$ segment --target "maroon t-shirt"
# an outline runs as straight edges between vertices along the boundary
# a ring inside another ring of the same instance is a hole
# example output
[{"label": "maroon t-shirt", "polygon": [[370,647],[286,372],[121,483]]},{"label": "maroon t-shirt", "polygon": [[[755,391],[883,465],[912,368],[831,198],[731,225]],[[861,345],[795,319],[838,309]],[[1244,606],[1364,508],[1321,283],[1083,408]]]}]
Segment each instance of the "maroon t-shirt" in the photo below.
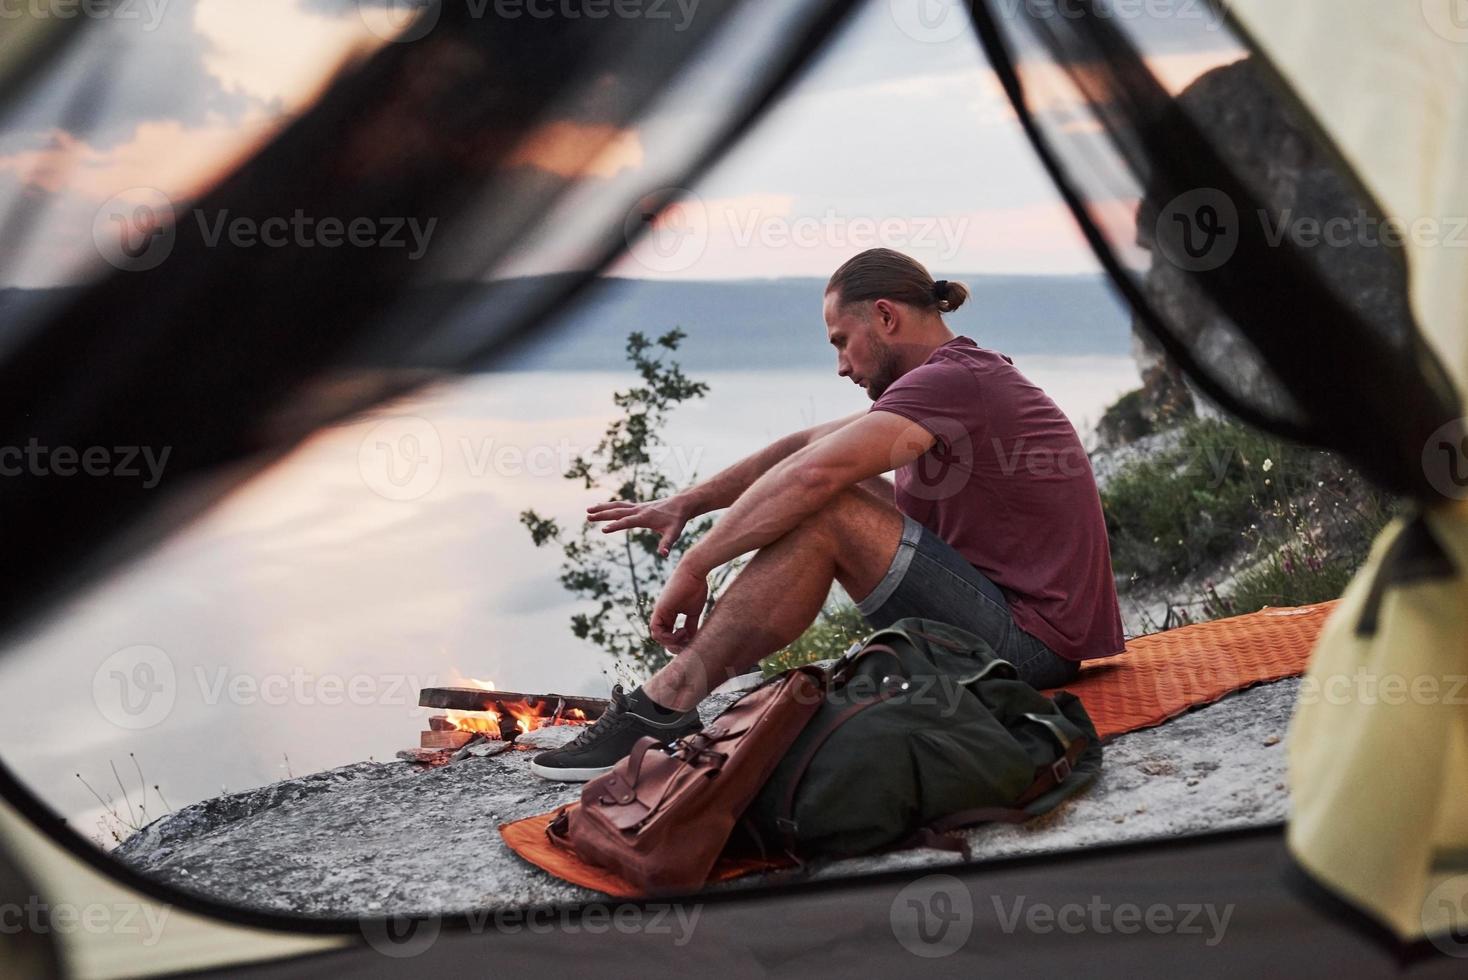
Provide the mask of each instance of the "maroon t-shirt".
[{"label": "maroon t-shirt", "polygon": [[929,451],[896,472],[896,502],[900,510],[942,538],[1003,590],[1016,623],[1061,656],[1078,661],[1122,652],[1124,640],[1100,498],[1086,452],[1075,429],[1051,398],[1017,369],[1009,357],[977,346],[970,338],[960,337],[937,348],[926,362],[893,382],[871,409],[896,413],[922,426],[938,439]]}]

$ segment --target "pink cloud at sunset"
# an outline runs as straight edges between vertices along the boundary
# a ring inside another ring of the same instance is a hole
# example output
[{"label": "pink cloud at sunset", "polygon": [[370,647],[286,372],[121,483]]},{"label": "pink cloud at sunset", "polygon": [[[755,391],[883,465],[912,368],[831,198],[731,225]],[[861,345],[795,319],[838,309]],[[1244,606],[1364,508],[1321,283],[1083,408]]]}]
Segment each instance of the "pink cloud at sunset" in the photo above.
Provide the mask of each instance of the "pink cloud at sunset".
[{"label": "pink cloud at sunset", "polygon": [[65,131],[55,129],[45,147],[0,156],[0,173],[9,172],[25,184],[53,193],[69,192],[97,203],[136,187],[157,188],[172,197],[185,199],[204,189],[210,181],[265,142],[285,122],[283,118],[256,111],[242,121],[217,120],[200,127],[188,127],[176,121],[144,122],[137,127],[131,140],[104,151]]}]

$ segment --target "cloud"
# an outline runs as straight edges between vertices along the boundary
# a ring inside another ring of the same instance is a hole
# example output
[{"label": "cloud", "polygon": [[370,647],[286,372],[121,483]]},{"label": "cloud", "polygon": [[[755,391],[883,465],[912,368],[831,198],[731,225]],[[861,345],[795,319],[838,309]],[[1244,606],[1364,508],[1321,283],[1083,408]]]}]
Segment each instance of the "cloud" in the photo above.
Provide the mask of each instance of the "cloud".
[{"label": "cloud", "polygon": [[194,29],[194,20],[201,0],[170,0],[150,30],[145,20],[104,19],[90,25],[33,85],[29,97],[20,101],[0,137],[0,152],[33,146],[69,119],[81,118],[85,125],[71,124],[92,145],[102,150],[130,140],[138,124],[171,120],[186,127],[202,125],[212,119],[239,121],[252,111],[268,108],[267,103],[244,92],[229,90],[205,63],[213,45]]},{"label": "cloud", "polygon": [[52,130],[48,141],[39,148],[0,155],[0,172],[10,172],[25,183],[53,194],[69,193],[98,203],[131,188],[154,187],[177,199],[190,198],[231,162],[264,141],[278,127],[278,118],[257,110],[237,120],[213,119],[192,127],[174,119],[139,123],[129,141],[104,148],[63,130]]},{"label": "cloud", "polygon": [[507,166],[531,166],[565,178],[592,176],[604,178],[614,177],[623,171],[640,169],[645,161],[645,151],[637,132],[602,124],[565,121],[551,121],[531,131],[506,161]]},{"label": "cloud", "polygon": [[295,112],[307,103],[344,58],[367,53],[382,43],[361,18],[296,0],[199,0],[193,26],[205,47],[202,57],[204,67],[225,89],[280,106],[284,111]]},{"label": "cloud", "polygon": [[0,259],[5,284],[44,285],[66,280],[97,261],[90,230],[100,202],[138,188],[157,188],[177,202],[192,198],[232,165],[252,152],[308,104],[344,61],[381,43],[358,17],[309,8],[298,0],[167,0],[137,19],[116,18],[91,24],[16,105],[0,131],[0,214],[27,212],[39,216],[26,243],[5,242]]},{"label": "cloud", "polygon": [[[210,156],[207,145],[217,145],[231,126],[243,130],[247,140],[263,118],[288,116],[306,106],[343,60],[379,42],[359,20],[308,12],[295,0],[169,0],[160,7],[155,25],[147,20],[103,20],[89,26],[21,100],[0,131],[0,156],[30,151],[53,152],[67,138],[99,155],[117,149],[124,157],[161,132],[197,135],[201,148],[184,148],[182,138],[173,142],[190,160]],[[155,163],[166,171],[174,165],[161,157]]]}]

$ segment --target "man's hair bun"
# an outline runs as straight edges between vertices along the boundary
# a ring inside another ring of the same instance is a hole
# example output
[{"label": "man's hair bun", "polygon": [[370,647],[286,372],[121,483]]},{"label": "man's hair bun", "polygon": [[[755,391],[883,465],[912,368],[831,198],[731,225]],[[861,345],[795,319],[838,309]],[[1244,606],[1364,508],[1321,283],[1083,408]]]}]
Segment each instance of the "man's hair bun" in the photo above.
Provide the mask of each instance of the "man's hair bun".
[{"label": "man's hair bun", "polygon": [[934,287],[934,297],[940,312],[953,312],[962,306],[969,297],[970,293],[968,288],[964,283],[946,280],[938,280]]}]

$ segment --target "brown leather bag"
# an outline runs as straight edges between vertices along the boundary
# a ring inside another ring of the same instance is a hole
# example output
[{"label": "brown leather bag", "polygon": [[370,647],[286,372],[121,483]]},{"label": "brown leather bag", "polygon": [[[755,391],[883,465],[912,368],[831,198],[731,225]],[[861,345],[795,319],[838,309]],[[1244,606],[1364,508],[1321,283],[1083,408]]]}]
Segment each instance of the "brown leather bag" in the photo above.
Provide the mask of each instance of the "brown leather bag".
[{"label": "brown leather bag", "polygon": [[585,784],[579,805],[565,806],[546,830],[552,842],[572,847],[583,860],[611,871],[649,893],[694,890],[703,885],[739,819],[794,740],[823,702],[827,674],[817,667],[801,667],[782,674],[744,696],[701,731],[679,740],[670,752],[646,736],[611,771]]}]

